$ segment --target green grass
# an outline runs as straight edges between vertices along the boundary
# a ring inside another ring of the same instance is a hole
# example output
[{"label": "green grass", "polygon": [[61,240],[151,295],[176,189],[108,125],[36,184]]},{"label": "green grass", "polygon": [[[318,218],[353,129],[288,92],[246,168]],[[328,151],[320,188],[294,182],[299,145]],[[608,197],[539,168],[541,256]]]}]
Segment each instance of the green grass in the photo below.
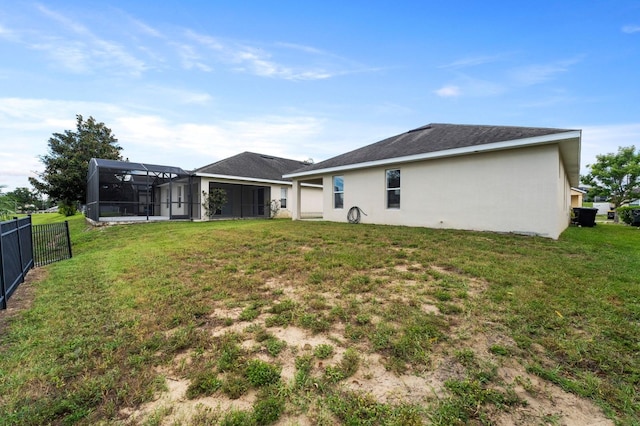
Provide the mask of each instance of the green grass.
[{"label": "green grass", "polygon": [[[190,381],[188,398],[219,394],[237,398],[251,391],[259,393],[253,410],[211,414],[219,424],[266,424],[309,407],[314,424],[420,424],[491,423],[493,416],[523,404],[496,372],[498,364],[507,360],[523,365],[528,373],[597,404],[619,424],[640,424],[640,273],[640,230],[626,226],[600,225],[593,228],[569,228],[558,241],[509,235],[399,227],[274,220],[159,223],[87,228],[81,215],[69,218],[74,258],[45,267],[42,278],[34,283],[34,300],[30,307],[12,318],[0,337],[0,425],[78,424],[117,423],[122,407],[135,408],[166,388],[160,369],[168,369]],[[391,372],[418,375],[431,370],[437,357],[450,356],[461,374],[446,381],[443,396],[425,405],[380,403],[370,396],[341,387],[362,367],[366,354],[377,353]],[[342,330],[341,340],[299,353],[271,334],[274,328],[300,327],[315,335]],[[507,336],[511,342],[493,342],[483,354],[466,347],[469,339],[458,325],[472,323],[472,332]],[[284,353],[296,362],[295,377],[290,384],[279,377]],[[67,219],[59,215],[33,215],[33,223],[49,223]],[[239,324],[239,331],[213,335],[212,330]],[[338,346],[353,347],[340,356],[331,355]],[[163,414],[159,411],[146,420],[152,425]],[[225,309],[238,311],[236,317],[219,314]],[[438,308],[438,313],[424,310],[425,303]],[[198,417],[204,425],[209,417],[204,411]],[[299,296],[293,297],[285,287],[293,287]]]}]

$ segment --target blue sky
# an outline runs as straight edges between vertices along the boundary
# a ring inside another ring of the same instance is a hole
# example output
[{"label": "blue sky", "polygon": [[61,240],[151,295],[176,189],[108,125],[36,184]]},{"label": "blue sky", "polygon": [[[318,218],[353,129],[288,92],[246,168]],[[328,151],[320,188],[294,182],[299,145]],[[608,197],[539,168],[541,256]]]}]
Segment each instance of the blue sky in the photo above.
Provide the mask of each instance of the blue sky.
[{"label": "blue sky", "polygon": [[123,149],[122,155],[132,161],[196,168],[246,150],[297,159],[319,161],[431,122],[552,127],[583,130],[582,166],[594,161],[596,154],[616,151],[618,146],[640,145],[640,1],[542,1],[530,2],[492,1],[200,1],[17,1],[0,4],[0,184],[5,192],[20,186],[29,186],[27,177],[44,168],[37,157],[47,153],[51,133],[75,129],[75,115],[92,116],[112,129]]}]

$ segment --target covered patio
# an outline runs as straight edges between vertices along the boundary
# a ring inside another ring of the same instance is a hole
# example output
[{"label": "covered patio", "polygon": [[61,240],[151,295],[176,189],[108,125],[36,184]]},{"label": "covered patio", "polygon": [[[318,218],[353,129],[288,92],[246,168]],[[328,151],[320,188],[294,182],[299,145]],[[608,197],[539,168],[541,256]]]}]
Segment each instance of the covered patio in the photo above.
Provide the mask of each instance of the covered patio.
[{"label": "covered patio", "polygon": [[134,222],[200,218],[198,183],[193,183],[189,172],[177,167],[147,164],[94,158],[90,161],[87,182],[87,194],[86,217],[96,222]]}]

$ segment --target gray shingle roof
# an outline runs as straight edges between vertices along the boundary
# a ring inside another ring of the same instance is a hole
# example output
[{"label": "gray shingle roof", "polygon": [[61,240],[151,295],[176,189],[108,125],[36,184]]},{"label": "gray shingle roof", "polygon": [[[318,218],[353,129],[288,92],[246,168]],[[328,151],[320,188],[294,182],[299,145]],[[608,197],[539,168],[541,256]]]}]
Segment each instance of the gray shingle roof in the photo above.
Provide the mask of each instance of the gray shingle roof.
[{"label": "gray shingle roof", "polygon": [[416,155],[499,142],[503,142],[567,132],[572,131],[563,129],[505,126],[475,125],[464,125],[433,123],[383,140],[295,171],[304,172],[329,168]]},{"label": "gray shingle roof", "polygon": [[199,168],[194,171],[196,174],[201,173],[232,176],[270,180],[284,181],[289,181],[292,179],[283,179],[282,175],[290,173],[307,165],[305,162],[249,152],[242,153]]}]

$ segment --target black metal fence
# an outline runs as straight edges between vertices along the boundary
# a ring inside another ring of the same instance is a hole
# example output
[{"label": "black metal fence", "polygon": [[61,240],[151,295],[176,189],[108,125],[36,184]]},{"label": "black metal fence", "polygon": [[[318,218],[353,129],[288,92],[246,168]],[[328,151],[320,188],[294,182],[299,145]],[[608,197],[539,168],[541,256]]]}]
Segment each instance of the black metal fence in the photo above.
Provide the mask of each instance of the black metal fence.
[{"label": "black metal fence", "polygon": [[0,222],[0,309],[6,309],[8,300],[25,278],[28,271],[35,266],[41,266],[72,257],[68,222],[50,224],[32,225],[31,216],[23,218],[18,218],[8,221]]},{"label": "black metal fence", "polygon": [[16,219],[8,221],[0,222],[0,309],[6,309],[8,299],[15,291],[19,284],[23,283],[27,272],[34,266],[34,262],[32,240],[32,231],[31,216],[26,218]]},{"label": "black metal fence", "polygon": [[66,222],[48,224],[34,225],[32,234],[33,246],[33,256],[36,267],[45,265],[62,260],[68,259],[72,257],[71,243],[69,233],[68,222]]}]

